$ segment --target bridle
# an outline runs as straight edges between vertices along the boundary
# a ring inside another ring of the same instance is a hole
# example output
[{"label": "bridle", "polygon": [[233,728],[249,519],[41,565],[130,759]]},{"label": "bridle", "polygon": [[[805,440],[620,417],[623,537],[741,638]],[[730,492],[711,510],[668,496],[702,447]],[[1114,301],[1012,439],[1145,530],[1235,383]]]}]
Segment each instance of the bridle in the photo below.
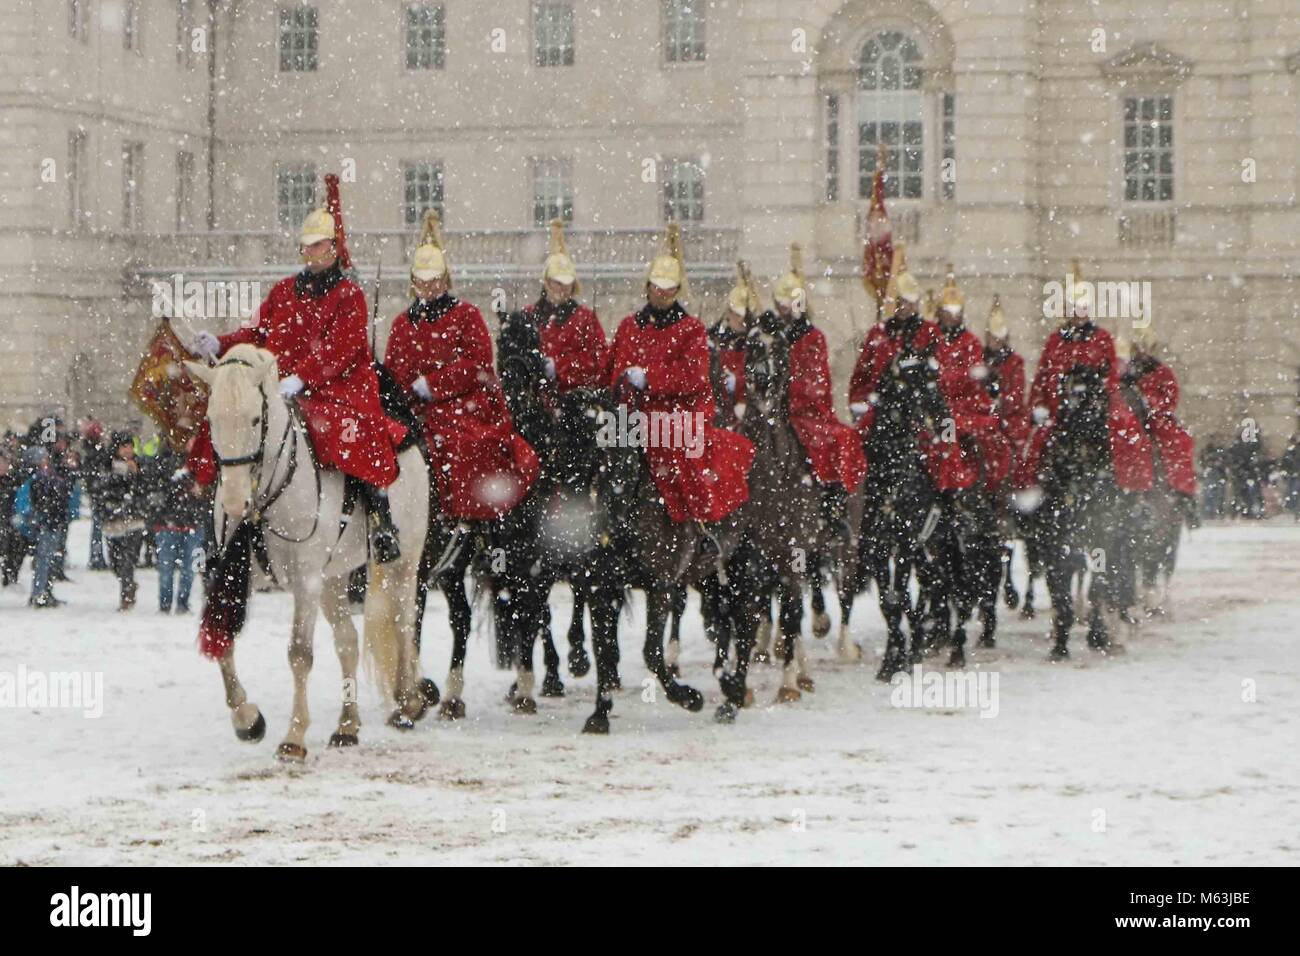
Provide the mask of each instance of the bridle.
[{"label": "bridle", "polygon": [[[293,480],[298,463],[299,433],[302,423],[297,403],[286,399],[289,415],[265,485],[271,489],[265,498],[258,502],[257,496],[262,484],[262,471],[265,463],[269,424],[269,400],[263,384],[259,382],[258,389],[261,400],[260,433],[257,447],[250,454],[229,458],[223,457],[213,444],[214,457],[220,468],[247,465],[252,465],[251,483],[253,503],[250,514],[243,519],[268,530],[277,537],[289,543],[304,543],[314,536],[319,526],[320,508],[316,507],[311,530],[302,538],[293,538],[266,523],[265,515]],[[275,477],[283,458],[286,444],[289,444],[289,455],[283,479],[275,486]],[[216,368],[232,365],[255,368],[250,362],[237,358],[228,358],[217,364]],[[312,457],[316,488],[316,500],[320,502],[321,490],[320,468]]]}]

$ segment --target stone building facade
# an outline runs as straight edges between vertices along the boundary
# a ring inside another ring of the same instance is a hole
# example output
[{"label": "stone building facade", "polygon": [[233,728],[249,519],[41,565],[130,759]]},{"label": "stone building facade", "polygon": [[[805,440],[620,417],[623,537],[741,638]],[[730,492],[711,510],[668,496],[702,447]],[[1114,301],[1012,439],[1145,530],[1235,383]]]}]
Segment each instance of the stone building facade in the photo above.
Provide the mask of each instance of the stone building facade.
[{"label": "stone building facade", "polygon": [[[132,415],[123,391],[152,327],[151,282],[183,280],[270,282],[295,268],[290,223],[323,194],[321,174],[339,171],[354,256],[369,295],[377,267],[383,270],[378,340],[404,303],[407,260],[424,206],[441,207],[458,293],[490,312],[534,297],[551,214],[565,217],[588,297],[609,329],[637,303],[645,267],[670,212],[683,222],[696,313],[715,319],[739,257],[768,279],[784,269],[790,241],[802,243],[817,321],[827,330],[840,392],[875,309],[859,280],[865,195],[882,141],[890,175],[889,211],[915,274],[936,289],[951,261],[979,331],[996,292],[1031,364],[1051,324],[1042,314],[1046,288],[1078,260],[1085,279],[1149,287],[1149,309],[1103,320],[1112,330],[1151,320],[1184,384],[1183,416],[1200,436],[1256,425],[1272,446],[1294,429],[1300,373],[1296,268],[1300,258],[1300,6],[1293,0],[1172,0],[1157,7],[1135,0],[703,0],[315,0],[9,0],[0,29],[0,419],[19,422],[51,409],[118,420]],[[210,315],[187,320],[192,327],[228,328],[239,318]]]}]

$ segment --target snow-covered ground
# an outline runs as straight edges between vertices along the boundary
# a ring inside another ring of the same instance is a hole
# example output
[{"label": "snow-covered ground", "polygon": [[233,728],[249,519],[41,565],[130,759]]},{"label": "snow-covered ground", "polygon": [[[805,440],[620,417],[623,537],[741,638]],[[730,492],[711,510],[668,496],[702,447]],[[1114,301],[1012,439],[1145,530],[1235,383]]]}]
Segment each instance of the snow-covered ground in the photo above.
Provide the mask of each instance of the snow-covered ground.
[{"label": "snow-covered ground", "polygon": [[[388,728],[375,694],[364,686],[362,746],[345,752],[325,748],[339,705],[339,668],[326,626],[318,629],[308,761],[303,768],[281,767],[271,757],[289,716],[288,598],[259,593],[239,647],[240,675],[270,724],[266,741],[239,743],[232,733],[216,668],[195,651],[196,619],[159,616],[154,573],[141,571],[141,605],[118,615],[113,577],[84,570],[87,528],[77,523],[64,609],[37,612],[24,606],[28,581],[0,592],[0,673],[72,671],[102,672],[105,701],[98,720],[69,709],[0,708],[0,864],[303,863],[693,863],[1273,864],[1300,863],[1300,528],[1288,522],[1208,527],[1192,535],[1173,586],[1173,615],[1131,637],[1126,656],[1102,660],[1088,653],[1078,628],[1072,664],[1045,663],[1047,619],[1025,622],[1005,612],[998,650],[973,650],[973,667],[998,674],[998,714],[984,719],[977,709],[892,707],[891,689],[872,680],[882,635],[874,599],[859,604],[853,631],[870,649],[861,666],[837,664],[832,640],[809,642],[818,688],[797,704],[775,706],[776,670],[757,667],[757,706],[726,727],[710,719],[718,695],[693,604],[685,627],[683,674],[710,698],[700,715],[641,695],[640,595],[623,639],[624,684],[608,739],[578,734],[593,698],[593,677],[568,681],[566,700],[541,700],[537,717],[513,716],[501,700],[511,677],[493,669],[483,631],[471,643],[467,685],[468,719],[455,725],[428,719],[408,735]],[[426,672],[443,684],[449,649],[444,603],[431,600],[424,658]],[[571,608],[566,590],[555,597],[556,626],[567,626]]]}]

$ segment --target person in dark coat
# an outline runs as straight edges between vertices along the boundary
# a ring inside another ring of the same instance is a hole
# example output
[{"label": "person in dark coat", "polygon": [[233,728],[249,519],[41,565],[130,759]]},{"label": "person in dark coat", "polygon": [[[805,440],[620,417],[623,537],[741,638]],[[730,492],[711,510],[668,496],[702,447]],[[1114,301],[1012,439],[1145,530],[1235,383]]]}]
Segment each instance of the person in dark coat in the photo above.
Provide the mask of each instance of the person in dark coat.
[{"label": "person in dark coat", "polygon": [[[83,484],[89,494],[90,480],[85,480],[85,476],[109,470],[112,452],[108,447],[103,424],[95,419],[89,419],[81,428],[81,454],[83,469]],[[98,515],[92,504],[92,522],[89,557],[87,566],[90,571],[108,570],[101,524]]]},{"label": "person in dark coat", "polygon": [[18,569],[25,546],[25,541],[14,525],[17,494],[21,483],[19,472],[12,457],[10,448],[7,444],[0,452],[0,585],[6,586],[17,581]]},{"label": "person in dark coat", "polygon": [[[202,544],[204,524],[208,502],[202,487],[183,469],[183,458],[168,450],[158,453],[148,473],[149,524],[156,544],[156,562],[159,580],[159,609],[161,613],[172,613],[174,597],[175,611],[182,614],[189,613],[189,602],[196,563],[196,552]],[[179,588],[174,586],[179,571]]]},{"label": "person in dark coat", "polygon": [[50,608],[64,603],[55,598],[51,588],[56,562],[66,539],[68,524],[68,504],[72,491],[72,483],[67,470],[47,455],[40,463],[31,487],[31,497],[33,518],[36,528],[37,539],[32,591],[29,600],[30,605],[37,608]]},{"label": "person in dark coat", "polygon": [[147,491],[134,451],[132,436],[126,432],[114,432],[112,439],[113,455],[108,472],[99,472],[95,481],[96,507],[99,511],[109,550],[110,563],[119,580],[120,592],[119,611],[128,611],[134,606],[136,597],[135,560],[139,553],[146,526],[145,515]]}]

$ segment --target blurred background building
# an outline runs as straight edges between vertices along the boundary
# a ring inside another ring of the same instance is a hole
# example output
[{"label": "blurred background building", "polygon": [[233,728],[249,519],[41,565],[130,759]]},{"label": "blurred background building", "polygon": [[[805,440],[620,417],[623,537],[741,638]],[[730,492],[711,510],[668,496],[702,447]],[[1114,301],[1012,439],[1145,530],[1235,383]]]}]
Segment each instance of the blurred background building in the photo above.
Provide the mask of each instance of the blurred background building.
[{"label": "blurred background building", "polygon": [[[579,0],[575,2],[350,0],[4,0],[0,49],[0,419],[25,422],[48,410],[120,420],[134,416],[125,389],[152,328],[151,281],[258,280],[263,288],[295,269],[294,227],[323,196],[322,174],[340,172],[350,245],[369,296],[381,261],[380,348],[390,319],[405,306],[408,261],[425,207],[441,209],[457,293],[489,312],[535,298],[550,218],[563,217],[588,298],[609,329],[640,301],[644,270],[669,216],[683,223],[696,314],[716,320],[739,257],[769,281],[785,268],[791,240],[803,243],[816,319],[828,332],[840,401],[859,345],[876,312],[859,279],[865,212],[880,143],[885,145],[891,220],[922,285],[938,288],[951,261],[978,333],[998,292],[1018,346],[1032,364],[1052,323],[1043,317],[1044,288],[1078,259],[1086,280],[1151,283],[1153,321],[1184,384],[1183,416],[1201,438],[1254,426],[1276,442],[1295,428],[1300,362],[1296,268],[1300,258],[1300,4],[1287,0],[805,0]],[[222,332],[239,320],[208,315],[190,323]],[[1122,333],[1130,317],[1102,322]]]}]

